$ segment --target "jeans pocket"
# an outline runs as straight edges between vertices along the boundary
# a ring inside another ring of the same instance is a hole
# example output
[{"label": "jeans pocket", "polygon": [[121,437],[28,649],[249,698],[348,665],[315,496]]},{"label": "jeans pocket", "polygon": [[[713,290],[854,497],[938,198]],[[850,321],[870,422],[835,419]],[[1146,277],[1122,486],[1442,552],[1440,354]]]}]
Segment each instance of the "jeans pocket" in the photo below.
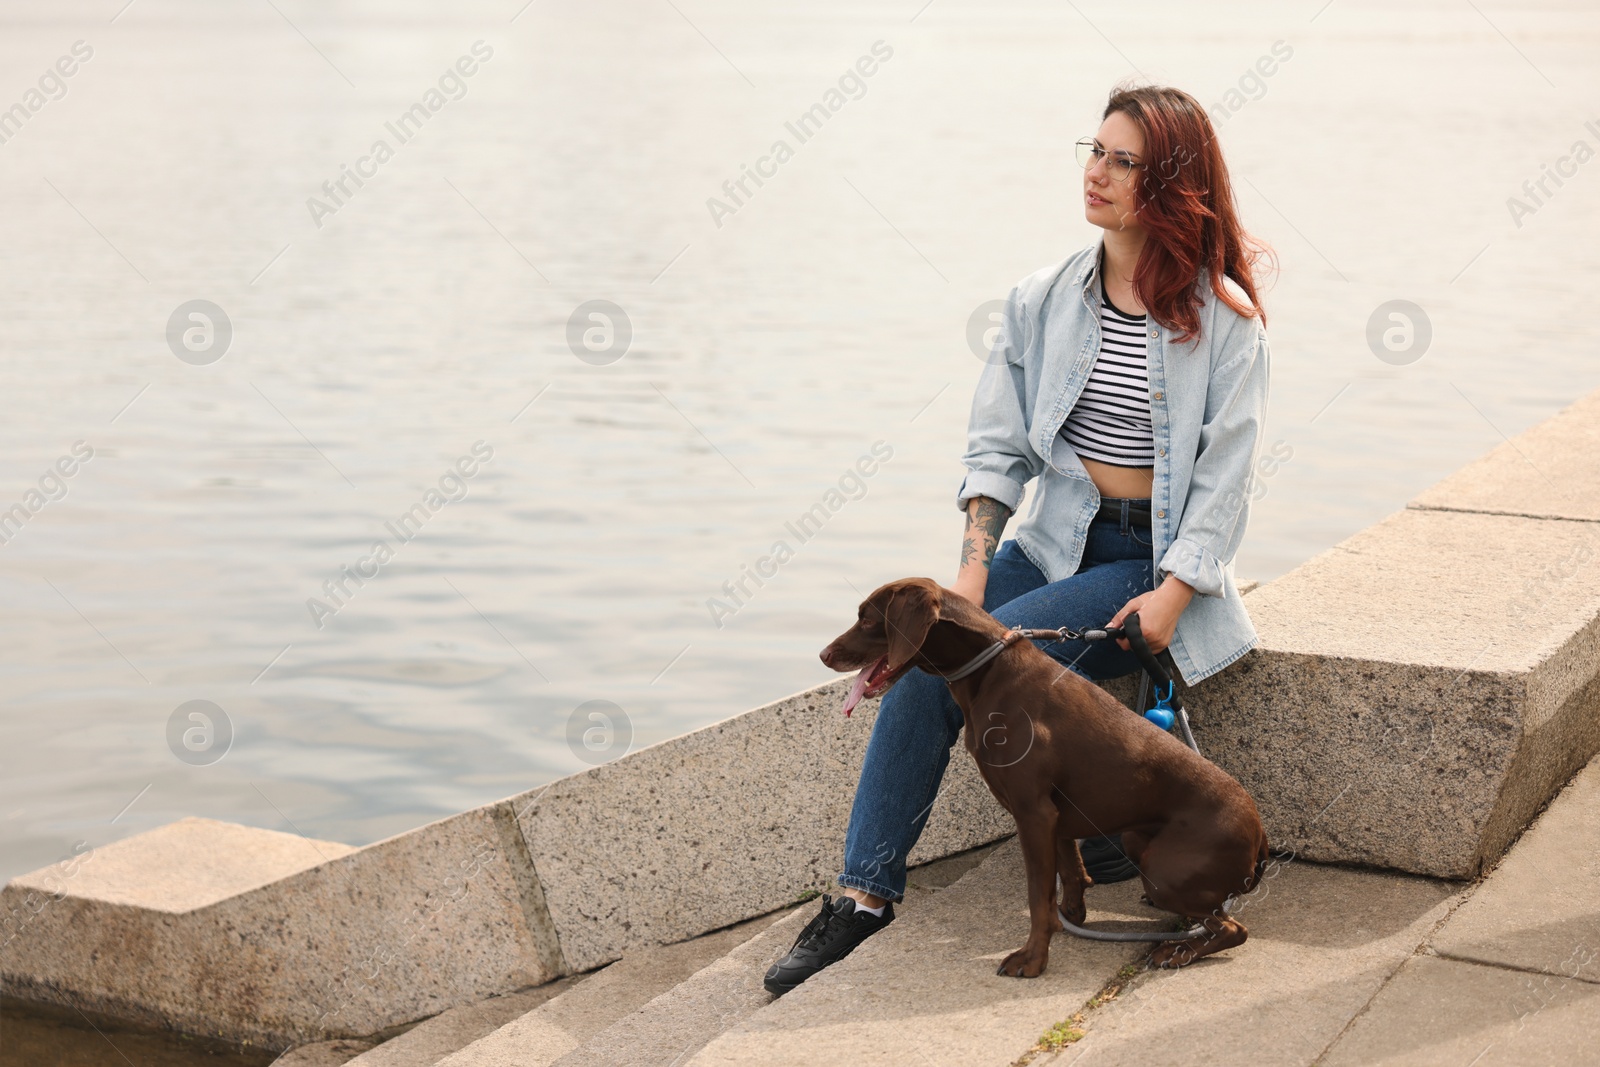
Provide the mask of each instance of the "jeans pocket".
[{"label": "jeans pocket", "polygon": [[1129,533],[1135,543],[1143,547],[1153,547],[1153,533],[1151,529],[1136,525],[1130,524]]}]

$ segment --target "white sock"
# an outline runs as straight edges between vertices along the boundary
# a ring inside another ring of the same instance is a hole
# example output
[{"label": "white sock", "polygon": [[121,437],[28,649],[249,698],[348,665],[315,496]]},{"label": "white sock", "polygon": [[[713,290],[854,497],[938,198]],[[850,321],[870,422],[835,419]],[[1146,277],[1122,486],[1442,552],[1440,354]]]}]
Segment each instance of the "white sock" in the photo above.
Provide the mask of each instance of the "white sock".
[{"label": "white sock", "polygon": [[884,910],[884,906],[873,908],[868,907],[859,901],[855,901],[855,907],[857,912],[866,912],[880,918]]}]

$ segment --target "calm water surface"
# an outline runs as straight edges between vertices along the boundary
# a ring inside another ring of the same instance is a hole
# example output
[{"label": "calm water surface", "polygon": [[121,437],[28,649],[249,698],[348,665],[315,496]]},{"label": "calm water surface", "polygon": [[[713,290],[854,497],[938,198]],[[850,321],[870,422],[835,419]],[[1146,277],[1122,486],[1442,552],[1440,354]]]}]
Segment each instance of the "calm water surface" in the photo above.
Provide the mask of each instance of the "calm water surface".
[{"label": "calm water surface", "polygon": [[[1,548],[0,859],[6,877],[191,813],[363,844],[827,681],[816,655],[876,584],[913,573],[953,579],[962,519],[953,505],[977,360],[967,344],[968,318],[1024,275],[1088,244],[1071,144],[1095,128],[1108,87],[1137,69],[1213,104],[1247,225],[1278,248],[1283,270],[1268,298],[1274,364],[1268,440],[1291,450],[1255,507],[1237,573],[1267,581],[1395,510],[1423,487],[1600,385],[1592,295],[1600,267],[1600,164],[1586,163],[1518,219],[1506,203],[1583,140],[1600,149],[1600,17],[1587,4],[1237,3],[1073,5],[656,3],[228,4],[77,0],[6,8],[0,40],[0,108],[21,100],[81,40],[92,52],[0,149],[6,272],[0,296],[0,510],[45,483],[51,499]],[[1368,318],[1397,298],[1424,309],[1432,338],[1422,358],[1394,366],[1368,348]],[[168,346],[168,318],[193,299],[217,304],[233,329],[222,359],[185,363]],[[632,330],[622,359],[584,361],[569,344],[569,319],[591,299],[622,307]],[[877,444],[890,454],[804,545],[786,531]],[[720,621],[707,604],[782,538],[795,557]],[[189,701],[215,704],[232,730],[225,756],[184,748]],[[846,79],[837,111],[803,144],[787,129],[881,43],[871,78]],[[717,219],[706,201],[758,163],[772,176]],[[614,705],[617,734],[598,756],[583,746],[589,711]],[[417,103],[423,115],[402,142],[388,127]],[[426,518],[402,540],[388,526],[407,512]],[[793,155],[761,164],[781,138]]]}]

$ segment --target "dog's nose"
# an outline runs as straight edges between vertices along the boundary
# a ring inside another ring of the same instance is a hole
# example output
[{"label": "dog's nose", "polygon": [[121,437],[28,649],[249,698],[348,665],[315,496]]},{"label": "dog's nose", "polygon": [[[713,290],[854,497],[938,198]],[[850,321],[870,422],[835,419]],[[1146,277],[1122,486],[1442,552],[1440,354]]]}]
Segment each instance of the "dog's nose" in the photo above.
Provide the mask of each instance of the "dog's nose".
[{"label": "dog's nose", "polygon": [[833,646],[831,644],[824,648],[819,655],[820,660],[828,667],[832,669]]}]

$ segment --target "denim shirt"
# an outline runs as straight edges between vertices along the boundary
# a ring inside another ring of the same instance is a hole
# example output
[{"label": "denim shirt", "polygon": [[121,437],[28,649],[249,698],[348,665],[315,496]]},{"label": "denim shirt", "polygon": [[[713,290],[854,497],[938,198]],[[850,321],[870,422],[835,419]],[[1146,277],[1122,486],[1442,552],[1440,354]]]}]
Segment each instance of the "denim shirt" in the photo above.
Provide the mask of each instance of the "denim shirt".
[{"label": "denim shirt", "polygon": [[[1177,622],[1169,649],[1187,687],[1237,661],[1259,641],[1236,585],[1232,562],[1245,532],[1269,389],[1268,341],[1259,319],[1240,317],[1203,284],[1199,336],[1184,344],[1175,343],[1174,333],[1147,317],[1148,374],[1155,456],[1151,495],[1152,549],[1157,585],[1171,573],[1197,590]],[[1052,583],[1075,574],[1081,562],[1089,527],[1102,497],[1077,455],[1057,434],[1084,388],[1100,349],[1099,267],[1103,240],[1027,277],[1010,290],[1001,324],[973,398],[964,463],[968,469],[956,499],[961,511],[974,496],[990,497],[1016,513],[1029,480],[1040,478],[1028,514],[1014,529],[1016,544]],[[1248,305],[1242,290],[1229,281],[1230,293]]]}]

